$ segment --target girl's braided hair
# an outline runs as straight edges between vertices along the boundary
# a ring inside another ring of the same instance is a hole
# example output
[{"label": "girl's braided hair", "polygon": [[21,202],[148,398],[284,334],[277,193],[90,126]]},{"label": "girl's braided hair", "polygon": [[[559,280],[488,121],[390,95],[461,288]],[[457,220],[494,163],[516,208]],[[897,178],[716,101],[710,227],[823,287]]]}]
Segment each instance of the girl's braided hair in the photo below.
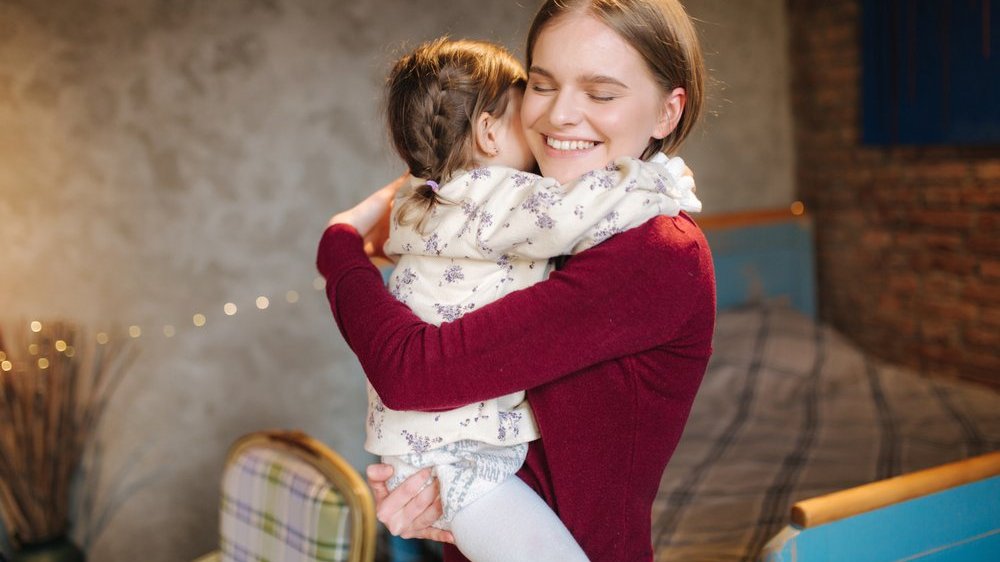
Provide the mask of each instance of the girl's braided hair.
[{"label": "girl's braided hair", "polygon": [[[510,87],[524,88],[526,76],[521,64],[503,46],[481,41],[440,38],[422,45],[396,62],[389,75],[387,86],[386,105],[388,124],[395,150],[407,164],[412,176],[444,184],[455,172],[475,165],[473,130],[477,117],[486,112],[498,118],[507,110]],[[396,215],[400,225],[416,224],[420,230],[436,204],[443,200],[428,183],[418,187],[401,203]]]}]

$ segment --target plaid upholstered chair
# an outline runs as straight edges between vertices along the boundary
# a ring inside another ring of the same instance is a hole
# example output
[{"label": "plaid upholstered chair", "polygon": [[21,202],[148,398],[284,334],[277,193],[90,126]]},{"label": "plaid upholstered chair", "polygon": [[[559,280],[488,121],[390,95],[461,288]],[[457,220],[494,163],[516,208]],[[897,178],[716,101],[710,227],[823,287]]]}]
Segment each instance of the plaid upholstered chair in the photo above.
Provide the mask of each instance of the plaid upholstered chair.
[{"label": "plaid upholstered chair", "polygon": [[220,551],[199,558],[197,562],[254,562],[262,560],[274,562],[370,562],[374,559],[376,528],[373,500],[365,483],[353,468],[328,447],[298,431],[261,431],[242,437],[230,449],[223,475],[220,514]]}]

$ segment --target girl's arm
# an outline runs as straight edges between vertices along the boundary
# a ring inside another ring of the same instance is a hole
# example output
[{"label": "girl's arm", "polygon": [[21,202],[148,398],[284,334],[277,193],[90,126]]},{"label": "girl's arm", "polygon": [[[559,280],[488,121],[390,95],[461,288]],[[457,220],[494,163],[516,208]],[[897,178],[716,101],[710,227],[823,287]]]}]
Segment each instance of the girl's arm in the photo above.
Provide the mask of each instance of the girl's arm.
[{"label": "girl's arm", "polygon": [[668,159],[664,156],[651,162],[630,158],[621,158],[607,168],[590,172],[568,184],[560,185],[553,180],[523,173],[513,173],[486,191],[489,195],[476,211],[474,241],[477,250],[498,257],[505,254],[536,260],[578,252],[595,245],[617,233],[639,225],[657,215],[677,216],[680,211],[698,212],[702,206],[693,193],[693,178],[684,176],[685,165],[680,158]]},{"label": "girl's arm", "polygon": [[431,410],[452,408],[525,389],[532,388],[593,365],[663,345],[684,345],[685,327],[694,313],[711,306],[713,286],[711,259],[701,233],[688,217],[660,217],[571,258],[564,269],[553,273],[548,280],[510,295],[440,327],[423,322],[387,292],[378,271],[366,259],[358,233],[348,225],[332,225],[323,235],[316,264],[327,280],[327,293],[331,308],[345,340],[357,355],[369,380],[387,406],[394,409]]}]

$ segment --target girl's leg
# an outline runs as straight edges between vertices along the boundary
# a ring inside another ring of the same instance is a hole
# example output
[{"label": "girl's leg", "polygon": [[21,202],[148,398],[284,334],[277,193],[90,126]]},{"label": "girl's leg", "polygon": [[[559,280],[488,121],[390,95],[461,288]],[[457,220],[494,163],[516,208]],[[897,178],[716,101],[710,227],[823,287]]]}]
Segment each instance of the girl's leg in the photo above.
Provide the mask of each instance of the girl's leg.
[{"label": "girl's leg", "polygon": [[587,561],[587,557],[558,517],[540,497],[517,477],[509,477],[494,489],[458,511],[451,523],[457,546],[467,558],[474,562],[558,561],[563,562]]}]

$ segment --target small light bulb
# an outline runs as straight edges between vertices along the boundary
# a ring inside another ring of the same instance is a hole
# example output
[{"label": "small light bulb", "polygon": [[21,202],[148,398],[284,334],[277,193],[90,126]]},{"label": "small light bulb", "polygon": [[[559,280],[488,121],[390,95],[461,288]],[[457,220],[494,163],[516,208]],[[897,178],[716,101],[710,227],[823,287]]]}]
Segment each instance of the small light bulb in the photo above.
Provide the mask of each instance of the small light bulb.
[{"label": "small light bulb", "polygon": [[11,362],[7,360],[3,360],[5,361],[0,362],[0,367],[3,371],[7,372],[11,371],[13,366]]},{"label": "small light bulb", "polygon": [[43,357],[38,359],[38,367],[41,369],[47,369],[49,366],[49,361],[48,359]]},{"label": "small light bulb", "polygon": [[265,296],[259,296],[256,300],[256,305],[258,309],[263,310],[267,309],[269,306],[269,299]]},{"label": "small light bulb", "polygon": [[96,339],[97,343],[103,345],[108,343],[109,339],[108,335],[103,332],[101,332],[96,335]]},{"label": "small light bulb", "polygon": [[37,333],[41,331],[42,330],[42,326],[41,322],[37,321],[32,321],[30,324],[30,328],[33,332]]},{"label": "small light bulb", "polygon": [[193,324],[197,327],[201,327],[205,325],[207,320],[204,314],[198,313],[193,316]]},{"label": "small light bulb", "polygon": [[33,343],[28,345],[28,350],[31,355],[37,355],[39,351],[38,345]]},{"label": "small light bulb", "polygon": [[68,346],[66,350],[65,351],[65,355],[68,357],[73,357],[75,354],[75,348],[72,346]]},{"label": "small light bulb", "polygon": [[6,352],[0,351],[0,361],[5,361],[7,358]]},{"label": "small light bulb", "polygon": [[135,338],[139,338],[141,335],[141,329],[138,325],[133,325],[129,327],[129,333],[130,337]]},{"label": "small light bulb", "polygon": [[295,303],[299,301],[300,296],[298,292],[294,290],[289,290],[286,294],[286,301],[289,303]]},{"label": "small light bulb", "polygon": [[67,343],[63,340],[57,340],[54,345],[55,349],[58,351],[62,352],[66,351],[67,347]]},{"label": "small light bulb", "polygon": [[790,209],[792,214],[796,216],[800,216],[800,215],[804,214],[805,209],[804,204],[800,201],[796,201],[791,204]]},{"label": "small light bulb", "polygon": [[231,302],[229,302],[224,305],[224,311],[227,316],[232,316],[236,314],[238,310],[237,305]]},{"label": "small light bulb", "polygon": [[325,289],[326,285],[326,281],[322,276],[317,276],[313,282],[313,286],[317,291],[321,291]]}]

